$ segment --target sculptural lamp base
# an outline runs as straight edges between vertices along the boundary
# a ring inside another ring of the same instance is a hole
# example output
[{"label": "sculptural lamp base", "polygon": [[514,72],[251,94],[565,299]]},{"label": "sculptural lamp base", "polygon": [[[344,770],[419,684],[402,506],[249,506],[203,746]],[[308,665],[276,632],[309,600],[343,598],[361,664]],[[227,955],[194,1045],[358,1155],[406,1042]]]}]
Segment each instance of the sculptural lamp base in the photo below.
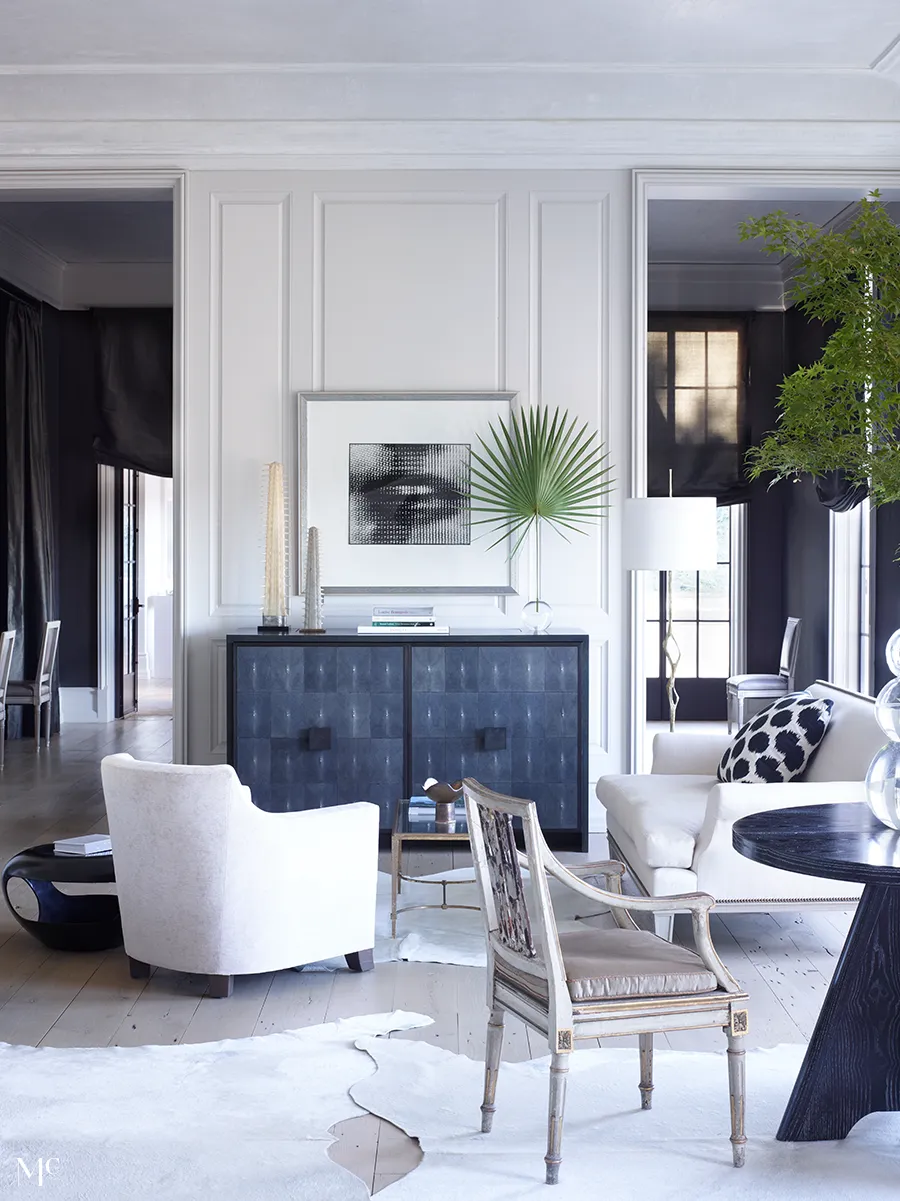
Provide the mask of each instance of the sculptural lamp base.
[{"label": "sculptural lamp base", "polygon": [[545,633],[552,623],[553,617],[553,609],[546,601],[534,600],[527,603],[522,610],[521,621],[524,628],[528,631],[535,634]]},{"label": "sculptural lamp base", "polygon": [[876,818],[889,828],[900,830],[900,629],[888,640],[886,651],[887,664],[896,677],[887,683],[877,697],[875,708],[876,719],[890,741],[876,753],[868,769],[866,777],[866,797],[869,807]]},{"label": "sculptural lamp base", "polygon": [[290,632],[287,615],[267,615],[263,614],[261,622],[257,628],[257,632],[261,634],[286,634]]}]

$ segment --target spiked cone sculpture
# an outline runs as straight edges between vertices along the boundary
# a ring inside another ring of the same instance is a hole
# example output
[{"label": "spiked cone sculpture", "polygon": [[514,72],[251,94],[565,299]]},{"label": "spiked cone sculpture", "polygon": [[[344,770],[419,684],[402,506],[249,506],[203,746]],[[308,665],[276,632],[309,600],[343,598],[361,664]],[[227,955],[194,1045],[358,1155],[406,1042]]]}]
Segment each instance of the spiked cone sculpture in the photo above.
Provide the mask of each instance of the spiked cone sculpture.
[{"label": "spiked cone sculpture", "polygon": [[308,531],[305,574],[305,590],[304,633],[324,633],[323,605],[320,578],[320,562],[318,528],[310,527]]}]

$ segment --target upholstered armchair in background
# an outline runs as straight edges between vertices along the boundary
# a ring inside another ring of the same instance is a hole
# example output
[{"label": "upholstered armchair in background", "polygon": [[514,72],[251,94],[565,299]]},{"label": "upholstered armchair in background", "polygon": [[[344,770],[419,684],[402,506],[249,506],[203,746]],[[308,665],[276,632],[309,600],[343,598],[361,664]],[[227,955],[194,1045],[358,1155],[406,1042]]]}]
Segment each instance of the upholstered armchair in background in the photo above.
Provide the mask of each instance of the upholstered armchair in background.
[{"label": "upholstered armchair in background", "polygon": [[101,767],[125,944],[133,976],[149,975],[150,965],[210,976],[210,996],[230,996],[235,975],[264,973],[344,955],[351,970],[366,970],[373,965],[379,812],[377,806],[362,802],[316,810],[272,814],[258,808],[230,765],[188,766],[135,761],[128,753],[105,757]]}]

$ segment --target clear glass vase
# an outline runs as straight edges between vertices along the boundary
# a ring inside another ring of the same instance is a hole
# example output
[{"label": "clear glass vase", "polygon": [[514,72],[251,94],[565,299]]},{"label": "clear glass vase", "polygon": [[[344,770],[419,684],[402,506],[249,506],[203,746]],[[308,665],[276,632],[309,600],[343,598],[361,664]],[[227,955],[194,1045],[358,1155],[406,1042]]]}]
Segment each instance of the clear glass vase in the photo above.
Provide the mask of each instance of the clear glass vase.
[{"label": "clear glass vase", "polygon": [[534,599],[528,601],[521,612],[521,620],[523,627],[532,633],[537,634],[545,633],[552,623],[554,614],[551,606],[541,598],[541,559],[542,523],[539,518],[534,525],[534,586],[531,594]]},{"label": "clear glass vase", "polygon": [[887,664],[896,676],[884,686],[877,698],[875,707],[876,719],[889,740],[876,754],[869,766],[866,777],[866,800],[874,816],[886,826],[900,831],[900,629],[889,638],[886,649]]}]

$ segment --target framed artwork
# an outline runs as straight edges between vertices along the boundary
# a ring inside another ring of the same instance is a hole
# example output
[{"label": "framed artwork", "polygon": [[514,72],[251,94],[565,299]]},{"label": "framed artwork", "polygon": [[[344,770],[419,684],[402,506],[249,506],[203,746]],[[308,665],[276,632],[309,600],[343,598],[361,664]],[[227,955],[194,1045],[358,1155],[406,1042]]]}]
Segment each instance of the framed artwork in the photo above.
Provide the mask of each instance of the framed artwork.
[{"label": "framed artwork", "polygon": [[306,530],[312,525],[319,529],[325,594],[417,592],[501,595],[515,593],[508,539],[489,550],[493,538],[487,529],[472,522],[468,501],[472,448],[487,432],[491,422],[508,418],[515,393],[349,393],[325,392],[299,394],[300,547],[305,546]]}]

